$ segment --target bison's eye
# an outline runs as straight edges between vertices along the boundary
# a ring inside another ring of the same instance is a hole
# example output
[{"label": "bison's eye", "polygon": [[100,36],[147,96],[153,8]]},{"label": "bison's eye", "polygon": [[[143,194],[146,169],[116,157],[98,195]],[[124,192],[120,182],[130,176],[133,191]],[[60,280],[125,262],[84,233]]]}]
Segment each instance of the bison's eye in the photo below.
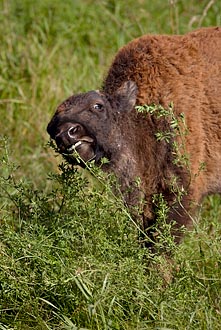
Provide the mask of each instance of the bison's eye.
[{"label": "bison's eye", "polygon": [[95,103],[97,104],[94,104],[93,108],[96,110],[102,110],[103,109],[103,105],[99,103]]}]

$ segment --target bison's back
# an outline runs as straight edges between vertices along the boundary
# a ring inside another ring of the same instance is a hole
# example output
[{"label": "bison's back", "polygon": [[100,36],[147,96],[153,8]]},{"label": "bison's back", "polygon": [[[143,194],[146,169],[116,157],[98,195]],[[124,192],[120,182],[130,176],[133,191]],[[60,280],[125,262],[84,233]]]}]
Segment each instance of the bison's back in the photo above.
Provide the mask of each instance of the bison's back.
[{"label": "bison's back", "polygon": [[[187,138],[187,150],[190,155],[192,175],[197,175],[197,180],[194,188],[196,201],[201,198],[195,194],[201,195],[215,191],[221,191],[221,173],[220,169],[221,157],[221,28],[203,28],[182,36],[156,35],[146,35],[132,41],[121,49],[117,54],[109,70],[103,86],[104,91],[108,94],[112,94],[121,86],[124,81],[129,80],[136,82],[138,89],[137,104],[160,104],[166,107],[173,101],[175,113],[184,113],[189,130],[189,134]],[[206,163],[207,168],[206,175],[198,176],[200,163]]]},{"label": "bison's back", "polygon": [[190,33],[187,35],[191,38],[193,42],[195,42],[204,60],[210,64],[218,64],[220,68],[221,66],[221,28],[217,27],[213,28],[203,28]]},{"label": "bison's back", "polygon": [[204,83],[205,76],[209,76],[210,71],[214,74],[215,69],[220,72],[221,64],[221,28],[203,28],[184,35],[145,35],[132,41],[128,44],[120,49],[115,58],[104,81],[103,88],[106,93],[111,94],[117,90],[125,80],[131,80],[135,81],[139,89],[138,100],[139,103],[167,103],[165,96],[178,98],[178,90],[186,93],[187,98],[189,94],[188,88],[190,83],[192,91],[194,88],[194,94],[199,93],[198,89],[207,87]]}]

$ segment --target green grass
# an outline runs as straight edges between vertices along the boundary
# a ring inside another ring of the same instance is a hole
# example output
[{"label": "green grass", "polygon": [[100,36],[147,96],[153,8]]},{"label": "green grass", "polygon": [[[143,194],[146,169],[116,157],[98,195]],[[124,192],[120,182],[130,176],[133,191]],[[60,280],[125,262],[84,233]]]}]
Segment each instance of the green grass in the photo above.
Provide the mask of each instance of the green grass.
[{"label": "green grass", "polygon": [[[106,180],[100,172],[95,170],[101,182],[92,186],[89,177],[69,168],[64,164],[57,170],[61,157],[56,158],[53,150],[46,146],[48,138],[45,128],[57,105],[72,93],[99,88],[114,55],[121,46],[133,38],[145,33],[183,33],[199,26],[221,25],[221,5],[219,1],[174,1],[174,6],[168,1],[136,1],[44,0],[35,1],[1,0],[0,5],[0,39],[1,43],[0,58],[0,133],[2,137],[0,141],[0,318],[0,329],[154,329],[220,329],[221,319],[221,266],[220,249],[221,226],[220,222],[221,202],[218,196],[209,197],[203,204],[200,224],[195,224],[192,232],[186,235],[185,241],[178,247],[172,246],[174,254],[172,263],[165,260],[164,256],[150,254],[147,249],[141,248],[137,240],[138,230],[121,201],[113,196],[108,185],[101,183]],[[9,146],[3,136],[7,137]]]}]

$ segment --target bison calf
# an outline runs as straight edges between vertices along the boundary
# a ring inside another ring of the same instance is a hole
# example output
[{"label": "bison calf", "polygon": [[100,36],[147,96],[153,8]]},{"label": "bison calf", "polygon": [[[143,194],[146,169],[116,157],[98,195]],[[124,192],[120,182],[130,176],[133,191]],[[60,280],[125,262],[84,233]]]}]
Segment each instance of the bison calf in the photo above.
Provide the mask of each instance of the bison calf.
[{"label": "bison calf", "polygon": [[[147,228],[154,223],[155,217],[153,198],[154,194],[161,194],[170,207],[168,222],[173,220],[177,223],[173,233],[179,241],[179,229],[182,225],[187,226],[191,223],[191,215],[204,196],[211,193],[221,192],[221,28],[216,28],[203,28],[183,36],[179,35],[172,36],[166,35],[146,35],[134,40],[119,50],[110,68],[100,91],[92,91],[71,96],[60,105],[49,124],[47,130],[51,137],[56,143],[60,152],[73,162],[73,150],[77,151],[84,162],[94,160],[97,164],[101,163],[101,157],[109,158],[109,163],[102,166],[105,171],[113,171],[119,180],[122,191],[125,197],[125,202],[131,207],[143,201],[143,227]],[[166,109],[173,103],[173,113],[176,118],[183,114],[189,132],[181,137],[174,134],[169,135],[169,139],[157,139],[157,133],[168,131],[173,133],[170,116],[159,116],[155,113],[138,113],[136,105],[153,105]],[[188,166],[184,166],[175,160],[177,156],[174,150],[174,145],[181,145],[181,139],[185,139],[185,151],[189,158]],[[170,186],[175,177],[178,190],[183,191],[181,200],[177,200],[175,191]],[[198,170],[203,162],[206,168],[202,171]],[[140,185],[135,184],[136,178],[140,178]]]}]

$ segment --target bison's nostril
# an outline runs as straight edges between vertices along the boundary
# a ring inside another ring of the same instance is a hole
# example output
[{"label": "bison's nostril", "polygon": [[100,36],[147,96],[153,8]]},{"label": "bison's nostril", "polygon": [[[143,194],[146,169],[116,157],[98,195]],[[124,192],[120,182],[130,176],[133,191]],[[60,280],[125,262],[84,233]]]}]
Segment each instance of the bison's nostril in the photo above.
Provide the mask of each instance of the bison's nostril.
[{"label": "bison's nostril", "polygon": [[79,128],[79,126],[75,126],[74,128],[73,126],[69,128],[68,131],[68,135],[70,138],[74,138],[74,136],[77,132]]}]

